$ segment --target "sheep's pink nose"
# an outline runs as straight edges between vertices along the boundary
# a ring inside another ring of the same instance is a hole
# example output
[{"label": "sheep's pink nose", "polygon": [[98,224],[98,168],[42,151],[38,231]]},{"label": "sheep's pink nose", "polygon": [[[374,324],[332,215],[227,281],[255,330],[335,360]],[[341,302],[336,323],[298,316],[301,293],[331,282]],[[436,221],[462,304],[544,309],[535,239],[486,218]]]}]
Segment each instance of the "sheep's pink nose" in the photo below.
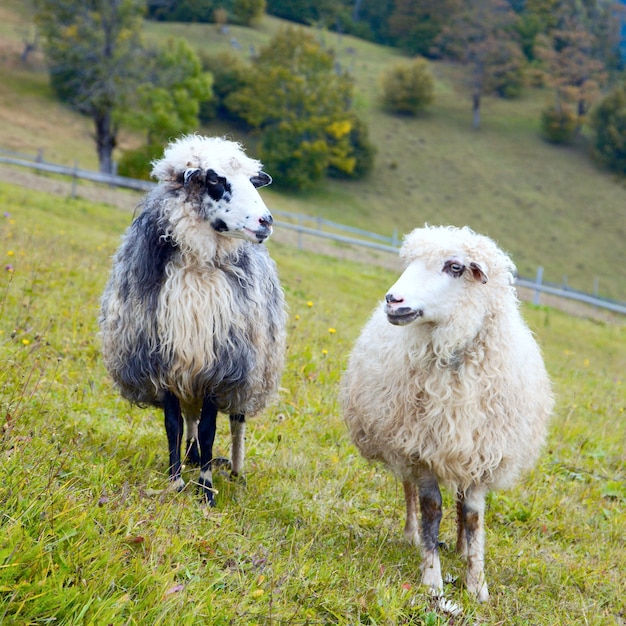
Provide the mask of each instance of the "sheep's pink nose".
[{"label": "sheep's pink nose", "polygon": [[267,214],[259,219],[259,224],[264,227],[270,227],[273,223],[273,218],[271,214]]},{"label": "sheep's pink nose", "polygon": [[390,304],[395,303],[399,303],[403,301],[403,298],[396,298],[393,294],[389,293],[385,296],[386,303]]}]

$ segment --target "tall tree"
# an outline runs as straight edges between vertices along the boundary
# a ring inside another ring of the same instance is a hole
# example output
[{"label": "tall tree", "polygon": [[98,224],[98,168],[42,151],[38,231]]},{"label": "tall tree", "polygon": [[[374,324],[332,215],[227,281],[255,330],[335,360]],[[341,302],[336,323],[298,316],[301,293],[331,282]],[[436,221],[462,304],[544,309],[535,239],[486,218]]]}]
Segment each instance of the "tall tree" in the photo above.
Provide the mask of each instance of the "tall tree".
[{"label": "tall tree", "polygon": [[454,15],[436,40],[437,47],[442,54],[457,60],[466,66],[472,97],[473,125],[477,130],[480,126],[480,112],[481,98],[489,84],[490,74],[504,63],[503,54],[509,59],[513,55],[521,54],[515,40],[514,27],[517,17],[507,0],[467,0],[459,11]]},{"label": "tall tree", "polygon": [[142,70],[143,51],[140,38],[140,32],[145,0],[36,0],[36,23],[42,34],[52,85],[59,96],[75,109],[93,119],[100,171],[111,174],[113,170],[112,152],[116,145],[119,126],[118,115],[135,89]]},{"label": "tall tree", "polygon": [[423,56],[432,56],[434,42],[443,29],[445,24],[450,20],[450,16],[455,14],[462,5],[462,0],[395,0],[394,10],[389,19],[389,32],[399,47],[409,54],[419,54]]},{"label": "tall tree", "polygon": [[555,93],[555,107],[558,113],[563,105],[572,105],[581,121],[599,95],[601,87],[606,83],[607,75],[605,60],[606,44],[594,34],[594,29],[601,30],[602,22],[601,15],[577,0],[567,0],[561,2],[554,17],[554,26],[548,33],[537,38],[536,56],[544,62],[547,83],[553,86]]}]

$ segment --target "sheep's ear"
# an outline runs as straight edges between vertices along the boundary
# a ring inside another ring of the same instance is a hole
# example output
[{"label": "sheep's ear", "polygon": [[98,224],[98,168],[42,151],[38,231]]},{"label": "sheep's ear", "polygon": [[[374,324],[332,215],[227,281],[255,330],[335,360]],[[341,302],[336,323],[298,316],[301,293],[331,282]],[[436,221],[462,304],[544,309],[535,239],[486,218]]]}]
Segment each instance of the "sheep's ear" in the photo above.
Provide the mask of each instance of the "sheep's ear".
[{"label": "sheep's ear", "polygon": [[475,262],[470,262],[469,267],[475,280],[479,281],[483,284],[485,284],[489,281],[487,275],[484,270],[479,264]]},{"label": "sheep's ear", "polygon": [[183,173],[183,184],[185,188],[188,188],[190,184],[198,179],[201,174],[202,170],[199,168],[187,168]]},{"label": "sheep's ear", "polygon": [[258,188],[266,186],[272,183],[272,179],[270,175],[262,171],[261,170],[258,174],[250,178],[250,182],[251,181],[255,188]]}]

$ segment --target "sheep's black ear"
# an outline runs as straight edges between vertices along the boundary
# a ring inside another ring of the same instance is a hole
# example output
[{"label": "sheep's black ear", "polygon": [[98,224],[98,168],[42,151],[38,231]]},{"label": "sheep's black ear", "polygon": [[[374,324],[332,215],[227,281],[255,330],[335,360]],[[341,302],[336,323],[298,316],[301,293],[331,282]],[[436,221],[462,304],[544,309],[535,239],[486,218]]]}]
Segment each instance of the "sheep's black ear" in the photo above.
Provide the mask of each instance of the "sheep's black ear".
[{"label": "sheep's black ear", "polygon": [[251,181],[255,188],[258,188],[266,186],[272,183],[272,179],[270,175],[262,171],[260,171],[257,175],[250,178]]},{"label": "sheep's black ear", "polygon": [[487,275],[483,269],[479,264],[475,262],[470,262],[469,266],[472,272],[474,279],[481,282],[482,284],[486,284],[488,281]]},{"label": "sheep's black ear", "polygon": [[183,173],[182,181],[185,188],[189,188],[190,184],[198,180],[202,172],[201,168],[187,168]]}]

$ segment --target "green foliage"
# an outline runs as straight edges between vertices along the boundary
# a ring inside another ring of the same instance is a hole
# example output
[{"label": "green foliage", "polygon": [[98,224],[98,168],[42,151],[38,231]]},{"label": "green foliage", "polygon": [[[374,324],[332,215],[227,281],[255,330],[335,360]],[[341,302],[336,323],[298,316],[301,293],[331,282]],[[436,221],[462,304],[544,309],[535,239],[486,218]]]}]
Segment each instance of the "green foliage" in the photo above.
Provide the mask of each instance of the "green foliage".
[{"label": "green foliage", "polygon": [[126,121],[133,126],[146,132],[147,142],[163,145],[173,136],[189,132],[197,128],[200,109],[200,103],[210,101],[212,94],[212,80],[211,75],[203,71],[199,58],[193,49],[185,40],[177,38],[169,38],[162,47],[152,53],[150,60],[146,67],[146,76],[149,80],[138,86],[136,92],[137,101],[135,107],[127,112]]},{"label": "green foliage", "polygon": [[626,83],[607,95],[592,112],[591,119],[591,125],[595,133],[594,142],[594,152],[599,161],[620,174],[626,174]]},{"label": "green foliage", "polygon": [[245,80],[245,85],[224,97],[223,102],[231,115],[244,121],[249,127],[263,131],[259,149],[261,157],[274,177],[277,185],[293,188],[311,187],[329,171],[349,177],[361,175],[370,170],[373,151],[366,148],[367,138],[351,109],[353,81],[345,71],[335,71],[335,56],[320,45],[312,35],[300,29],[286,28],[280,30],[268,45],[262,48],[247,75],[237,74]]},{"label": "green foliage", "polygon": [[566,144],[572,141],[575,135],[578,125],[577,117],[568,107],[563,105],[558,108],[552,105],[543,110],[541,117],[541,131],[542,135],[548,142],[556,144]]},{"label": "green foliage", "polygon": [[151,180],[152,161],[161,157],[165,146],[158,143],[150,143],[136,149],[124,151],[118,161],[117,173],[121,176],[137,179]]},{"label": "green foliage", "polygon": [[265,12],[266,8],[266,0],[233,0],[232,13],[233,20],[235,23],[247,26],[252,26],[258,23]]},{"label": "green foliage", "polygon": [[459,0],[396,0],[394,11],[389,18],[389,32],[395,44],[408,54],[412,55],[431,56],[435,54],[434,45],[446,24],[459,8]]},{"label": "green foliage", "polygon": [[415,115],[434,101],[434,82],[429,70],[427,62],[423,59],[418,58],[408,62],[397,63],[382,75],[381,79],[383,103],[388,110],[394,113]]},{"label": "green foliage", "polygon": [[[189,485],[181,494],[167,491],[167,444],[159,410],[133,408],[119,398],[103,366],[97,330],[98,309],[112,254],[132,216],[130,211],[0,184],[0,202],[9,216],[0,218],[0,421],[1,426],[0,621],[4,624],[278,624],[481,625],[621,626],[626,552],[623,545],[626,510],[624,479],[626,327],[572,317],[548,308],[524,307],[524,313],[542,346],[558,403],[548,442],[535,471],[517,486],[490,496],[486,513],[486,569],[492,596],[491,604],[477,606],[460,585],[465,564],[455,553],[453,494],[444,490],[442,565],[456,583],[446,584],[445,597],[463,611],[453,618],[419,585],[420,556],[402,540],[403,500],[400,483],[379,465],[366,464],[349,441],[337,401],[337,389],[350,350],[361,326],[397,274],[376,266],[303,252],[280,240],[287,234],[278,227],[270,242],[289,304],[287,364],[278,403],[248,422],[246,485],[233,484],[217,473],[218,507],[205,510],[193,484],[198,468],[184,470]],[[228,454],[228,418],[219,416],[215,453]]]},{"label": "green foliage", "polygon": [[147,13],[150,18],[161,21],[194,22],[212,22],[216,10],[225,4],[218,0],[171,0],[167,1],[157,0],[148,0],[147,5]]}]

